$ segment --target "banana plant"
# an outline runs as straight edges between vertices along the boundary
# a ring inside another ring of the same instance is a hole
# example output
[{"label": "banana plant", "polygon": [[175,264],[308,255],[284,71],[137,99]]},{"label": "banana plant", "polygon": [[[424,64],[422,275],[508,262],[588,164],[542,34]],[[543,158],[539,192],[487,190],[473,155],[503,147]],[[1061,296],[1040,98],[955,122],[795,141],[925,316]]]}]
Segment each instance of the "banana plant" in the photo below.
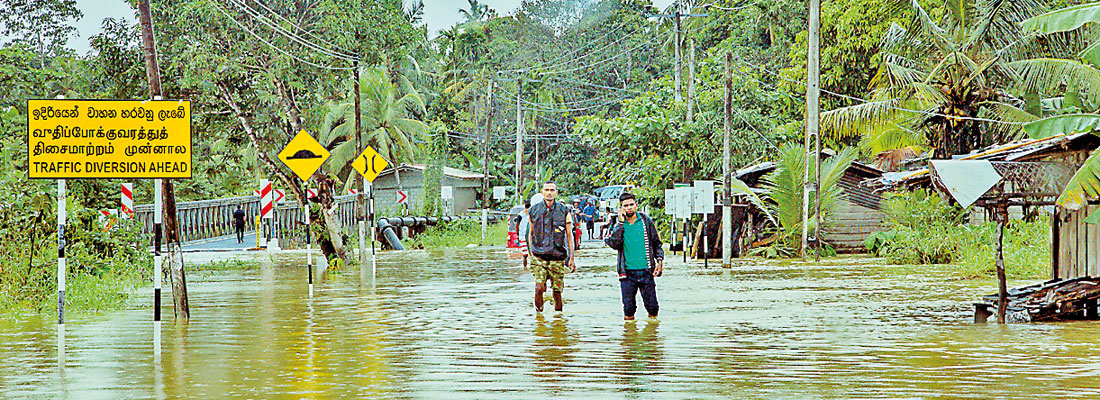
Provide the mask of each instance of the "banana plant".
[{"label": "banana plant", "polygon": [[[1043,84],[1068,83],[1072,90],[1066,92],[1066,100],[1081,104],[1077,94],[1081,93],[1100,98],[1100,40],[1090,44],[1072,59],[1044,59],[1043,63],[1050,66],[1045,74],[1035,73],[1031,79],[1036,85]],[[1041,35],[1067,34],[1079,31],[1086,25],[1100,23],[1100,3],[1091,3],[1061,9],[1030,18],[1020,24],[1025,30]],[[1093,151],[1070,180],[1057,199],[1058,205],[1070,210],[1078,210],[1090,200],[1100,197],[1100,148]],[[1084,132],[1100,135],[1100,114],[1090,113],[1053,116],[1032,122],[1023,127],[1031,138],[1043,138],[1061,134],[1069,135]],[[1100,222],[1100,213],[1095,212],[1085,219],[1094,223]],[[1096,100],[1091,104],[1098,104],[1100,100]]]}]

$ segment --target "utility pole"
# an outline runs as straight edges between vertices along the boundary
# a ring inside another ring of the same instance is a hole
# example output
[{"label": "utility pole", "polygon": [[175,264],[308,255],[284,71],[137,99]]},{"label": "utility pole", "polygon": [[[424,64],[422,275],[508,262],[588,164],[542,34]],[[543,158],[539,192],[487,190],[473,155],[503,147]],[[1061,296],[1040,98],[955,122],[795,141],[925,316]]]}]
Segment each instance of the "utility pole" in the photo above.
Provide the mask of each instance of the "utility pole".
[{"label": "utility pole", "polygon": [[688,82],[687,105],[687,122],[691,124],[694,120],[694,111],[695,91],[695,84],[694,80],[695,72],[695,52],[694,39],[689,39],[688,55]]},{"label": "utility pole", "polygon": [[518,89],[516,95],[516,105],[517,109],[516,120],[515,174],[517,201],[521,204],[524,196],[522,192],[523,184],[523,166],[522,162],[523,158],[523,131],[522,108],[521,98],[523,83],[521,79],[516,81],[518,82]]},{"label": "utility pole", "polygon": [[[366,254],[365,244],[366,240],[366,224],[365,219],[370,217],[367,208],[364,191],[365,189],[365,177],[362,177],[356,181],[357,189],[357,204],[360,211],[358,222],[359,262],[361,267],[365,266]],[[360,74],[358,61],[355,60],[353,72],[353,87],[355,99],[355,106],[354,104],[355,115],[356,155],[360,155],[364,150],[362,139],[361,108],[361,97],[359,80]],[[371,244],[373,249],[373,241]]]},{"label": "utility pole", "polygon": [[732,175],[730,158],[732,103],[731,53],[727,52],[725,58],[724,124],[723,141],[723,184],[722,219],[722,268],[731,268],[732,244],[733,243],[731,210],[732,200]]},{"label": "utility pole", "polygon": [[[820,113],[819,105],[820,41],[820,0],[810,0],[808,38],[806,121],[805,148],[806,152],[803,185],[803,210],[802,214],[803,228],[801,246],[802,261],[805,261],[806,257],[805,253],[808,240],[808,222],[809,194],[811,185],[809,176],[811,151],[811,138],[817,142],[817,152],[812,155],[818,167],[816,173],[818,178],[814,184],[815,198],[818,198],[817,213],[814,220],[820,224],[820,183],[819,161],[820,153],[819,123]],[[816,249],[819,245],[820,239],[820,225],[815,226],[815,241],[819,242],[815,248],[815,259],[819,259],[819,254]]]},{"label": "utility pole", "polygon": [[[172,288],[176,320],[189,321],[189,306],[181,247],[179,239],[179,228],[173,182],[169,179],[160,180],[162,185],[164,210],[164,234],[168,250],[168,262],[172,278]],[[149,97],[155,100],[160,100],[162,95],[161,80],[156,52],[154,31],[149,4],[149,0],[138,0],[138,9],[147,77],[149,88]],[[155,311],[155,319],[160,315]],[[154,273],[160,274],[160,270]]]},{"label": "utility pole", "polygon": [[710,14],[695,14],[691,13],[685,14],[681,12],[681,5],[678,1],[673,4],[674,13],[670,14],[647,14],[646,18],[673,18],[675,27],[675,69],[674,80],[675,84],[674,97],[677,102],[682,101],[682,85],[681,80],[682,58],[681,39],[682,35],[681,26],[681,22],[682,18],[693,17],[705,17]]},{"label": "utility pole", "polygon": [[675,10],[674,16],[675,26],[675,64],[675,100],[679,103],[681,100],[681,90],[682,85],[681,80],[682,56],[681,43],[681,16],[682,16],[679,2],[678,1],[674,4]]},{"label": "utility pole", "polygon": [[482,191],[485,201],[482,208],[487,208],[491,198],[489,190],[489,141],[492,123],[493,113],[493,99],[494,81],[490,78],[487,88],[487,102],[488,110],[483,142],[483,176]]}]

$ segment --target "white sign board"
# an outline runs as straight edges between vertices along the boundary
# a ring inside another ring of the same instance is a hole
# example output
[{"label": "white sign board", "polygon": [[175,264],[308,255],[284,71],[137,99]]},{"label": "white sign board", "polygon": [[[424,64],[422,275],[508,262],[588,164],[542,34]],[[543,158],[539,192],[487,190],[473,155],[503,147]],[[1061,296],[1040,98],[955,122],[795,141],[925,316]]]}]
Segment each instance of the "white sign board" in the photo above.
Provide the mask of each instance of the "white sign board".
[{"label": "white sign board", "polygon": [[665,211],[665,215],[675,215],[675,194],[674,189],[664,189]]},{"label": "white sign board", "polygon": [[441,195],[442,199],[454,199],[453,186],[442,186],[441,189]]},{"label": "white sign board", "polygon": [[495,186],[493,189],[493,200],[507,200],[507,186]]},{"label": "white sign board", "polygon": [[690,218],[692,209],[692,199],[693,189],[689,186],[674,188],[676,199],[676,218]]},{"label": "white sign board", "polygon": [[704,181],[695,181],[693,189],[693,213],[702,214],[708,214],[713,212],[715,206],[714,195],[714,181]]}]

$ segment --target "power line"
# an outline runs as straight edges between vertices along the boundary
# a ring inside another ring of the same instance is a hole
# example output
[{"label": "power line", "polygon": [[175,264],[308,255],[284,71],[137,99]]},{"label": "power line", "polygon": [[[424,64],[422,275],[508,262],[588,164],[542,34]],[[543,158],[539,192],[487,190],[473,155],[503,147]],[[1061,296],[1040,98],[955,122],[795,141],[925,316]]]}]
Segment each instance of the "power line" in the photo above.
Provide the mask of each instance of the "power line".
[{"label": "power line", "polygon": [[260,6],[280,19],[308,35],[320,41],[326,45],[342,52],[346,55],[350,57],[358,58],[355,52],[347,50],[339,46],[333,44],[314,34],[308,30],[283,17],[279,14],[268,7],[261,1],[256,1]]},{"label": "power line", "polygon": [[262,24],[282,35],[284,37],[292,41],[331,57],[349,61],[358,61],[358,57],[351,55],[344,55],[316,44],[309,42],[295,34],[273,23],[264,16],[244,3],[244,0],[228,0],[232,3],[243,9],[245,13],[257,20]]},{"label": "power line", "polygon": [[[921,110],[915,110],[886,104],[885,107],[899,111],[911,112],[931,116],[936,116],[959,120],[966,120],[995,123],[1009,125],[1024,125],[1024,122],[1018,122],[1004,121],[977,117],[955,116],[929,111]],[[807,83],[791,79],[769,70],[763,67],[757,66],[737,58],[737,61],[776,76],[789,82],[805,86]],[[874,101],[835,92],[821,88],[818,89],[822,92],[839,97],[864,103],[881,102],[883,101]]]},{"label": "power line", "polygon": [[336,67],[317,64],[306,60],[296,56],[270,43],[249,29],[235,18],[227,13],[222,7],[213,0],[208,0],[216,9],[228,19],[232,21],[242,29],[261,42],[275,50],[295,60],[315,67],[332,70],[350,70],[355,67]]}]

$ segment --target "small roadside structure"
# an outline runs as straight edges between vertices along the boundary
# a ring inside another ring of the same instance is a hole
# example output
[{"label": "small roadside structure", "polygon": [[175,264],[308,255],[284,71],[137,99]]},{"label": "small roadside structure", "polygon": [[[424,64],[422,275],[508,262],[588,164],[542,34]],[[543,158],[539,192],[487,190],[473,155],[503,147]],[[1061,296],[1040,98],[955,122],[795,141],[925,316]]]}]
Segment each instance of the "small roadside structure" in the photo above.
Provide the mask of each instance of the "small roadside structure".
[{"label": "small roadside structure", "polygon": [[[842,190],[843,199],[837,204],[837,208],[832,218],[833,223],[822,227],[822,240],[830,245],[840,253],[862,253],[867,251],[864,241],[868,235],[886,230],[883,223],[886,216],[881,210],[881,193],[864,183],[882,178],[884,172],[871,165],[855,161],[845,172],[838,183]],[[777,169],[777,164],[773,162],[764,162],[735,171],[734,176],[747,184],[750,188],[759,189],[758,193],[763,193],[763,177]],[[734,213],[733,226],[739,226],[753,221],[753,229],[744,229],[745,233],[753,236],[753,243],[757,240],[756,234],[764,228],[762,214],[747,211]],[[741,200],[738,204],[750,208],[754,208],[747,201]],[[823,156],[831,156],[831,152],[823,151]]]},{"label": "small roadside structure", "polygon": [[[998,294],[986,297],[984,302],[975,303],[975,322],[983,322],[995,314],[999,322],[1023,322],[1097,317],[1097,301],[1100,297],[1095,278],[1100,276],[1100,225],[1085,220],[1100,207],[1096,199],[1077,210],[1068,210],[1056,205],[1056,199],[1091,152],[1100,146],[1100,137],[1088,132],[1073,135],[1059,135],[1046,138],[1025,140],[984,149],[952,160],[933,160],[927,168],[881,179],[884,187],[932,187],[956,200],[964,207],[972,205],[984,208],[998,224],[995,260],[999,283]],[[1027,208],[1043,207],[1052,211],[1051,279],[1043,284],[1009,290],[1006,285],[1001,243],[1010,208]]]},{"label": "small roadside structure", "polygon": [[[398,193],[397,175],[400,175],[401,187],[407,194],[410,210],[419,208],[424,202],[424,173],[427,167],[423,164],[403,164],[394,168],[389,169],[380,174],[373,182],[376,206],[380,211],[400,209],[397,203]],[[443,167],[443,175],[441,179],[441,186],[449,186],[453,187],[454,205],[454,212],[461,215],[475,206],[475,201],[481,189],[483,174],[449,167]]]}]

